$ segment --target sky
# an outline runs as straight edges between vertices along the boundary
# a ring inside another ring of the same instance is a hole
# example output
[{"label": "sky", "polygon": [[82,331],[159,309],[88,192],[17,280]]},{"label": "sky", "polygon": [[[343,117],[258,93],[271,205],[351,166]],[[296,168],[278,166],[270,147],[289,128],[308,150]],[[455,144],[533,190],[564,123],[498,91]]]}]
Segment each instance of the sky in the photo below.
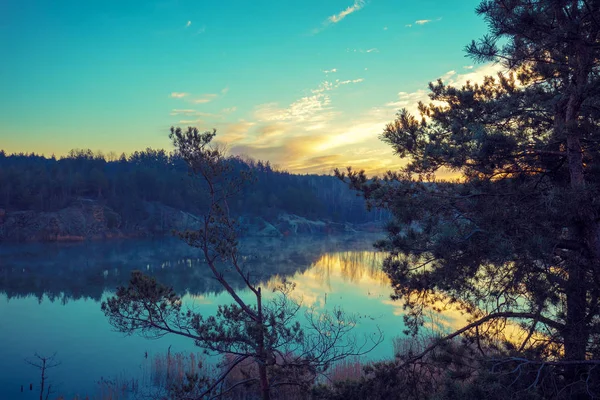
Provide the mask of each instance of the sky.
[{"label": "sky", "polygon": [[0,6],[0,150],[62,156],[75,147],[117,153],[154,148],[173,149],[167,135],[171,126],[195,126],[202,130],[217,129],[217,141],[226,144],[229,154],[270,161],[274,165],[294,173],[331,173],[332,169],[349,165],[375,174],[404,164],[378,137],[400,108],[415,110],[418,100],[427,100],[427,84],[438,78],[456,85],[494,73],[498,66],[475,63],[465,55],[464,46],[486,34],[486,24],[474,11],[480,0],[306,0],[302,1],[192,0],[2,0]]}]

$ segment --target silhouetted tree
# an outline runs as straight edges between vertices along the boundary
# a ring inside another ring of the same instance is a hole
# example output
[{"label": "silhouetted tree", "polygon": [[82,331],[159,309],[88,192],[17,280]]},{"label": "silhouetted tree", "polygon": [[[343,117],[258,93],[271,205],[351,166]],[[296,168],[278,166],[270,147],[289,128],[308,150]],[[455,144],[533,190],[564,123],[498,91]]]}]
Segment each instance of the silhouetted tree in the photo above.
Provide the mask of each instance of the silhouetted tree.
[{"label": "silhouetted tree", "polygon": [[55,358],[56,354],[49,356],[42,356],[36,353],[34,354],[35,359],[26,359],[25,361],[29,364],[39,369],[40,371],[40,387],[39,400],[48,400],[49,396],[53,393],[51,384],[48,384],[48,379],[47,370],[56,367],[61,364]]},{"label": "silhouetted tree", "polygon": [[[468,83],[459,89],[445,85],[441,80],[430,85],[432,104],[419,104],[420,118],[416,118],[403,109],[380,137],[409,162],[401,172],[370,180],[361,172],[337,173],[359,190],[372,205],[392,210],[395,219],[388,228],[388,238],[377,245],[391,254],[383,266],[393,282],[395,297],[405,301],[409,326],[414,332],[422,322],[424,308],[434,303],[449,303],[469,314],[473,322],[465,333],[484,332],[488,326],[502,327],[507,319],[521,322],[527,333],[518,348],[542,348],[540,357],[572,363],[600,357],[600,269],[599,122],[600,2],[561,0],[485,0],[476,9],[488,22],[490,33],[467,47],[468,54],[477,60],[500,62],[511,72],[487,78],[480,84]],[[430,179],[442,168],[461,174],[462,183],[449,184]],[[573,380],[587,374],[569,368]]]},{"label": "silhouetted tree", "polygon": [[[122,332],[131,333],[137,332],[148,337],[159,337],[170,333],[190,338],[199,346],[210,352],[233,357],[223,374],[201,391],[200,397],[212,393],[236,366],[249,359],[254,362],[259,375],[235,383],[225,390],[227,392],[240,385],[259,385],[262,398],[268,400],[276,387],[288,385],[310,386],[318,374],[322,373],[334,362],[350,356],[364,354],[382,341],[381,333],[359,345],[354,337],[348,336],[355,324],[354,319],[338,309],[331,313],[307,312],[308,329],[304,330],[295,318],[302,305],[289,297],[293,285],[285,280],[274,290],[279,293],[273,300],[266,299],[258,280],[245,268],[239,253],[236,221],[230,216],[229,201],[251,177],[246,171],[236,172],[219,149],[211,146],[215,131],[201,133],[196,129],[189,128],[186,132],[172,128],[171,137],[179,155],[185,160],[192,173],[198,177],[199,184],[208,195],[209,203],[198,230],[179,232],[181,238],[201,251],[207,267],[222,287],[233,298],[234,304],[219,307],[215,316],[206,317],[183,307],[182,300],[173,290],[138,272],[134,273],[128,287],[120,287],[115,296],[102,303],[102,308],[110,323]],[[227,274],[228,270],[243,281],[244,289],[251,293],[252,301],[242,299],[240,291],[234,288]]]}]

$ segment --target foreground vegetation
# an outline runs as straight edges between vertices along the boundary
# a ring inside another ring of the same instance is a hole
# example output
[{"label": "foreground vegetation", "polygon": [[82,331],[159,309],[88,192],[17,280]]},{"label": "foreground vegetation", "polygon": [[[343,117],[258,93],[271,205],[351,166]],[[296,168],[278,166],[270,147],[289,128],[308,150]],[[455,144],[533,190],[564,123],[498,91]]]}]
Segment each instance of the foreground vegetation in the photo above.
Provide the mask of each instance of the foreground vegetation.
[{"label": "foreground vegetation", "polygon": [[[447,341],[421,359],[412,361],[410,365],[405,362],[427,347],[438,342],[439,337],[423,336],[397,339],[395,349],[397,356],[384,361],[369,362],[362,358],[349,358],[334,364],[321,378],[312,380],[306,387],[293,385],[273,388],[272,399],[323,400],[351,400],[374,399],[408,400],[439,399],[473,400],[482,399],[502,400],[527,399],[569,399],[573,397],[568,388],[564,388],[564,380],[559,366],[549,363],[545,365],[530,362],[531,354],[517,351],[498,342],[475,344],[459,340]],[[78,400],[88,399],[111,400],[140,399],[178,399],[217,398],[229,400],[261,399],[260,389],[248,381],[259,376],[251,361],[235,365],[224,382],[212,397],[200,397],[198,392],[192,392],[190,382],[214,381],[235,362],[232,357],[223,357],[217,364],[200,353],[168,353],[148,357],[142,364],[141,375],[136,377],[124,375],[101,379],[97,383],[96,395],[74,397]],[[588,392],[585,397],[597,397],[600,375],[595,374],[590,377]],[[239,382],[246,382],[229,390],[225,389]],[[402,363],[407,367],[398,368]],[[483,356],[482,350],[489,354]],[[66,400],[71,398],[59,397]]]}]

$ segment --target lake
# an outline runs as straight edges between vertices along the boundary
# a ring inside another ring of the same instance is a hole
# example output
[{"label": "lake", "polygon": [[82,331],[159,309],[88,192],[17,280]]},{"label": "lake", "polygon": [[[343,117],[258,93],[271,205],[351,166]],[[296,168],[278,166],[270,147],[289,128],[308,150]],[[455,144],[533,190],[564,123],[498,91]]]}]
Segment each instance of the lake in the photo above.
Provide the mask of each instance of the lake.
[{"label": "lake", "polygon": [[[167,336],[157,340],[150,340],[137,336],[125,336],[112,328],[100,308],[101,301],[112,294],[117,286],[126,284],[132,270],[142,270],[184,295],[182,301],[204,314],[213,314],[218,304],[231,304],[229,295],[223,292],[202,261],[199,251],[174,238],[149,240],[131,240],[66,244],[0,244],[0,399],[32,399],[38,397],[39,370],[25,362],[35,354],[50,355],[55,353],[60,365],[48,371],[49,380],[58,393],[70,396],[98,393],[98,381],[119,377],[123,379],[134,378],[146,372],[148,358],[168,352],[187,352],[198,351],[189,339]],[[379,327],[385,334],[385,341],[368,355],[369,359],[393,358],[393,339],[403,336],[402,303],[390,300],[391,289],[387,278],[380,268],[385,254],[373,251],[372,243],[382,234],[358,234],[333,236],[243,239],[241,248],[245,264],[252,277],[266,286],[277,277],[285,277],[297,284],[293,295],[302,301],[303,307],[313,307],[317,310],[331,310],[336,306],[356,316],[355,334],[360,336],[374,334]],[[29,391],[29,383],[34,384],[34,391]],[[234,286],[241,287],[241,282],[233,281]]]}]

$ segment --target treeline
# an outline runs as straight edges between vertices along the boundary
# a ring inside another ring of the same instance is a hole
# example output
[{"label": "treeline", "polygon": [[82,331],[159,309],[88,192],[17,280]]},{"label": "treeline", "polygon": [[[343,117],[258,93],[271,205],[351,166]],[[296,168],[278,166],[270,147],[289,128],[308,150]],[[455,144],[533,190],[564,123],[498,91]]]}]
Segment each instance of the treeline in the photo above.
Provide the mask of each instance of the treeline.
[{"label": "treeline", "polygon": [[[59,158],[30,154],[7,154],[0,149],[0,207],[8,211],[32,210],[37,211],[55,211],[69,206],[74,200],[83,198],[101,201],[120,215],[125,226],[135,223],[146,218],[144,202],[156,202],[194,214],[203,214],[209,204],[206,194],[189,173],[185,161],[175,154],[149,148],[126,155],[108,157],[90,150],[71,150],[67,156]],[[232,164],[235,172],[244,170],[253,172],[256,181],[247,185],[232,202],[231,209],[236,215],[252,215],[271,219],[284,212],[312,219],[325,219],[337,222],[361,223],[382,219],[381,212],[366,212],[363,199],[350,191],[347,186],[332,176],[298,175],[273,169],[269,162],[246,160],[239,157],[231,157],[227,160]]]}]

